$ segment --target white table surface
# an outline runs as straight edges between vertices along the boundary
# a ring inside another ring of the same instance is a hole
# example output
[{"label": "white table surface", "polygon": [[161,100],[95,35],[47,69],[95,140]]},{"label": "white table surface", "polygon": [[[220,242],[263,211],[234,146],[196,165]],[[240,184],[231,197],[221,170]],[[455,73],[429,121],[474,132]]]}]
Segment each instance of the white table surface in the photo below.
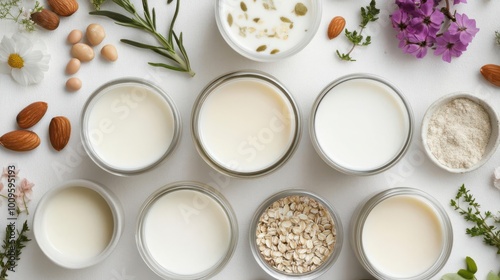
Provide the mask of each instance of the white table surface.
[{"label": "white table surface", "polygon": [[[119,245],[108,259],[90,268],[79,270],[68,270],[57,266],[47,259],[34,240],[24,250],[16,273],[12,273],[10,279],[104,279],[108,280],[159,279],[144,263],[137,252],[134,236],[138,209],[149,195],[163,185],[180,180],[193,180],[208,183],[219,188],[233,206],[238,219],[240,231],[239,242],[234,256],[225,268],[215,279],[261,280],[270,278],[255,262],[248,246],[248,226],[255,209],[265,198],[283,189],[302,188],[313,191],[329,200],[338,210],[344,226],[345,242],[339,259],[320,279],[344,280],[369,278],[369,274],[360,266],[349,245],[348,228],[352,213],[361,201],[379,191],[399,186],[420,188],[437,198],[445,206],[454,227],[454,246],[448,262],[439,275],[461,269],[466,255],[473,257],[479,265],[478,279],[484,279],[489,269],[500,270],[499,257],[494,249],[483,244],[481,238],[471,238],[465,235],[467,224],[448,204],[462,182],[473,191],[484,210],[500,210],[500,191],[493,187],[492,175],[494,168],[500,164],[500,152],[496,153],[482,168],[467,174],[450,174],[438,168],[425,156],[419,136],[421,120],[427,107],[442,95],[458,91],[468,91],[484,99],[500,112],[500,89],[487,84],[479,73],[479,67],[489,63],[500,64],[500,47],[494,44],[494,31],[500,29],[498,18],[500,1],[472,0],[457,7],[476,20],[480,31],[464,55],[449,64],[430,54],[420,61],[399,51],[388,16],[393,9],[393,1],[380,1],[381,18],[365,31],[374,38],[371,46],[356,49],[353,54],[358,62],[341,62],[335,55],[335,49],[348,50],[346,38],[327,39],[326,30],[331,17],[344,15],[351,30],[359,24],[359,7],[370,1],[325,0],[321,26],[313,40],[301,53],[283,61],[272,63],[252,62],[233,51],[222,38],[215,23],[213,1],[182,0],[180,13],[175,30],[183,32],[186,47],[197,75],[193,77],[147,66],[146,62],[162,59],[146,51],[133,48],[118,42],[122,38],[147,39],[142,33],[116,25],[109,19],[89,16],[90,3],[80,0],[80,9],[71,17],[62,19],[59,28],[52,32],[40,30],[31,36],[45,40],[51,54],[50,69],[40,84],[28,87],[19,86],[7,75],[0,75],[0,129],[2,133],[15,129],[15,117],[20,109],[32,102],[42,100],[50,104],[46,116],[33,129],[43,138],[40,147],[29,153],[15,153],[0,148],[0,164],[17,163],[22,175],[36,184],[30,206],[32,212],[44,193],[67,179],[90,179],[106,186],[116,194],[124,207],[126,224]],[[296,153],[282,168],[266,176],[254,179],[234,179],[219,175],[200,158],[191,139],[190,118],[194,100],[207,83],[220,75],[242,69],[258,69],[273,75],[288,87],[299,105],[303,122],[302,137]],[[390,170],[374,176],[358,177],[344,175],[327,166],[314,151],[310,141],[308,121],[312,104],[319,92],[333,80],[343,75],[358,72],[374,73],[387,78],[403,91],[413,108],[416,126],[412,144],[406,156]],[[92,91],[105,82],[127,76],[149,79],[163,88],[173,99],[181,113],[183,129],[179,145],[169,159],[156,169],[133,177],[118,177],[102,171],[83,152],[79,134],[81,108]],[[100,23],[108,31],[104,42],[117,45],[120,58],[114,63],[107,63],[98,55],[94,61],[83,64],[77,75],[83,82],[83,88],[74,94],[65,91],[65,66],[70,57],[66,36],[73,29],[84,29],[92,22]],[[64,114],[72,121],[73,130],[69,144],[62,152],[53,151],[48,140],[48,127],[51,117]],[[162,18],[167,9],[163,1],[150,1],[157,6],[159,26],[167,26],[171,16]],[[11,35],[17,28],[9,22],[0,21],[0,35]],[[6,203],[2,203],[1,212],[6,212]],[[114,6],[109,2],[103,9]]]}]

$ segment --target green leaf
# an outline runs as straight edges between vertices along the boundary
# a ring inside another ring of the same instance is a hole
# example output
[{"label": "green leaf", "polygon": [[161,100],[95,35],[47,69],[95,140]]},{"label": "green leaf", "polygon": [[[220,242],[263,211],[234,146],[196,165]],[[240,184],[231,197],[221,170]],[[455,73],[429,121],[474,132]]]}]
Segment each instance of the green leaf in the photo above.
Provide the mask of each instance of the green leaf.
[{"label": "green leaf", "polygon": [[487,276],[486,280],[500,280],[500,276],[496,274],[492,271],[490,271]]},{"label": "green leaf", "polygon": [[470,279],[468,280],[474,279],[474,273],[468,272],[470,271],[463,269],[461,269],[456,273],[465,279]]},{"label": "green leaf", "polygon": [[155,63],[149,62],[148,64],[152,66],[159,67],[161,67],[176,71],[183,72],[187,72],[186,70],[181,68],[169,65],[162,63]]},{"label": "green leaf", "polygon": [[475,274],[477,271],[477,266],[475,262],[471,257],[467,256],[465,260],[466,262],[467,270],[472,273]]},{"label": "green leaf", "polygon": [[465,279],[459,275],[455,273],[450,273],[443,275],[441,278],[441,280],[467,280]]},{"label": "green leaf", "polygon": [[99,10],[101,11],[93,11],[89,12],[90,15],[105,16],[117,22],[126,24],[130,24],[135,25],[135,21],[133,19],[123,15],[115,12],[109,11]]}]

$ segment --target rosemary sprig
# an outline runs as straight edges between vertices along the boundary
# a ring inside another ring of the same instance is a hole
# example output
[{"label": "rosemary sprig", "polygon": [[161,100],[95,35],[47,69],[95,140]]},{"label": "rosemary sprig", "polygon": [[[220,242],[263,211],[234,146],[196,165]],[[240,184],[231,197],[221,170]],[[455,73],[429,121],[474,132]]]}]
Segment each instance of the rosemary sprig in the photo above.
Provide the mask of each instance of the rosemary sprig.
[{"label": "rosemary sprig", "polygon": [[495,41],[498,46],[500,46],[500,33],[499,31],[495,31]]},{"label": "rosemary sprig", "polygon": [[[497,254],[500,254],[500,230],[494,224],[500,224],[500,219],[494,216],[490,211],[485,211],[483,214],[480,210],[480,205],[467,188],[463,184],[459,189],[455,198],[451,200],[450,205],[467,221],[469,221],[475,224],[473,227],[466,229],[466,234],[472,237],[483,236],[483,240],[485,244],[495,247],[497,250]],[[463,202],[467,205],[463,208],[459,202]],[[490,221],[494,221],[491,224]]]},{"label": "rosemary sprig", "polygon": [[20,256],[22,252],[22,249],[26,247],[27,242],[32,241],[27,236],[27,234],[30,230],[28,226],[27,221],[24,221],[21,231],[17,231],[17,237],[15,240],[11,239],[16,235],[16,231],[14,227],[10,225],[7,225],[5,234],[2,246],[3,251],[0,254],[0,280],[5,280],[8,276],[8,271],[14,271],[18,261],[20,260]]},{"label": "rosemary sprig", "polygon": [[339,58],[346,61],[357,61],[350,56],[350,55],[356,46],[366,46],[371,44],[371,36],[366,36],[366,39],[362,34],[369,22],[373,22],[379,19],[377,16],[380,12],[380,10],[376,8],[376,4],[375,0],[371,0],[370,4],[365,7],[361,7],[360,11],[362,19],[360,26],[359,24],[360,29],[358,33],[358,30],[350,31],[346,28],[345,33],[346,38],[352,43],[351,49],[346,53],[340,53],[338,49],[336,52]]},{"label": "rosemary sprig", "polygon": [[[89,12],[92,15],[105,16],[114,20],[116,24],[137,29],[142,30],[152,35],[160,44],[160,46],[154,46],[122,38],[122,42],[136,47],[150,50],[165,57],[173,62],[173,65],[164,63],[157,63],[149,62],[149,65],[166,68],[171,70],[188,73],[191,77],[196,74],[191,70],[190,62],[186,50],[184,46],[182,33],[178,36],[173,30],[179,11],[180,4],[178,0],[176,2],[176,8],[166,37],[159,33],[156,26],[156,13],[154,7],[150,12],[147,0],[142,0],[144,16],[139,15],[130,0],[113,0],[113,2],[120,6],[131,15],[131,17],[115,12],[102,10]],[[179,53],[175,50],[176,45]]]}]

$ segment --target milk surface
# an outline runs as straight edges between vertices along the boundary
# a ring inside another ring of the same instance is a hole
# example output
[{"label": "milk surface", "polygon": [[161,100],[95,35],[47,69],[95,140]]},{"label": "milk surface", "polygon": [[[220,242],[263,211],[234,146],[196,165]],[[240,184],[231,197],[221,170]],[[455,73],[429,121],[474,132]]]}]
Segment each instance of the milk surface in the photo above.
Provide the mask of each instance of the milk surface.
[{"label": "milk surface", "polygon": [[229,219],[222,208],[214,199],[198,191],[186,190],[178,190],[166,194],[157,199],[147,212],[143,225],[143,235],[147,250],[158,264],[170,272],[182,275],[190,275],[203,272],[218,264],[226,255],[230,245],[231,233]]},{"label": "milk surface", "polygon": [[123,170],[136,170],[150,166],[161,159],[172,143],[174,132],[174,116],[171,108],[165,99],[148,88],[138,85],[120,85],[109,88],[96,101],[90,109],[87,128],[94,151],[101,160],[111,167]]},{"label": "milk surface", "polygon": [[376,205],[369,214],[364,225],[362,235],[362,245],[368,260],[376,270],[393,277],[404,278],[419,275],[434,265],[439,257],[444,245],[444,236],[441,223],[435,209],[419,197],[408,195],[398,195],[387,199]]},{"label": "milk surface", "polygon": [[316,111],[314,127],[319,146],[329,158],[341,166],[358,171],[371,170],[381,167],[393,159],[403,148],[409,134],[409,117],[402,101],[394,91],[381,83],[366,79],[355,79],[343,82],[331,89],[323,98]]},{"label": "milk surface", "polygon": [[273,85],[251,78],[238,78],[221,85],[209,94],[201,107],[199,115],[199,127],[201,142],[210,157],[220,165],[231,170],[246,172],[252,172],[264,169],[276,163],[283,157],[290,147],[293,141],[296,123],[294,113],[289,100],[285,96],[278,88]]},{"label": "milk surface", "polygon": [[71,187],[58,192],[46,202],[42,218],[43,230],[47,239],[54,249],[65,258],[75,262],[85,262],[99,255],[108,245],[112,238],[114,227],[113,215],[109,206],[103,197],[95,191],[84,187]]}]

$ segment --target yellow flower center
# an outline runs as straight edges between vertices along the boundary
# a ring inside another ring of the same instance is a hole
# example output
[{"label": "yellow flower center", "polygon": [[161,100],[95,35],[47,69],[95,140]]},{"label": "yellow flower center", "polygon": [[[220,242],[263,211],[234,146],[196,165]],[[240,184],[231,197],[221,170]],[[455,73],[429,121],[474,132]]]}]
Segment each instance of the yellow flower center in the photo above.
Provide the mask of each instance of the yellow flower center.
[{"label": "yellow flower center", "polygon": [[9,58],[8,59],[8,63],[12,68],[16,68],[21,69],[24,65],[24,61],[22,57],[18,54],[10,54]]}]

